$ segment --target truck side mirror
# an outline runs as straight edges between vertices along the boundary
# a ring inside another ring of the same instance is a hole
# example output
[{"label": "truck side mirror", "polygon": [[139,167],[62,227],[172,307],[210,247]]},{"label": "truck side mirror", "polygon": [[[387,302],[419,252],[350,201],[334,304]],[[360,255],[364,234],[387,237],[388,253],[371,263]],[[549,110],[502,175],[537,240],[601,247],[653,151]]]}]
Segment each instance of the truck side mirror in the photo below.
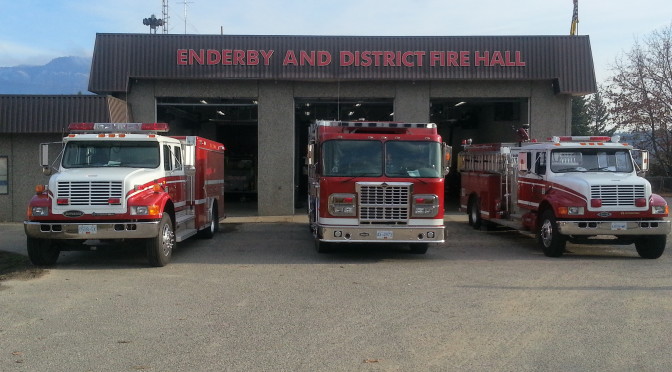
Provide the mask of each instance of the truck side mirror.
[{"label": "truck side mirror", "polygon": [[522,152],[518,154],[518,170],[520,171],[527,172],[528,170],[528,161],[527,154],[528,153]]},{"label": "truck side mirror", "polygon": [[187,176],[194,176],[196,172],[195,165],[195,156],[196,136],[187,136],[185,142],[184,150],[183,163],[184,171]]},{"label": "truck side mirror", "polygon": [[305,164],[309,166],[313,165],[314,163],[314,144],[310,143],[312,144],[308,144],[307,149],[307,155],[305,160]]},{"label": "truck side mirror", "polygon": [[40,164],[42,168],[42,173],[47,176],[50,176],[53,172],[53,171],[50,166],[49,159],[49,144],[47,143],[42,143],[40,146]]},{"label": "truck side mirror", "polygon": [[647,172],[649,169],[649,154],[648,150],[640,150],[641,152],[641,159],[642,163],[641,164],[641,168],[640,168],[642,172]]},{"label": "truck side mirror", "polygon": [[452,147],[447,145],[446,143],[443,143],[442,160],[442,164],[443,174],[444,176],[448,174],[450,170],[451,161],[452,155]]}]

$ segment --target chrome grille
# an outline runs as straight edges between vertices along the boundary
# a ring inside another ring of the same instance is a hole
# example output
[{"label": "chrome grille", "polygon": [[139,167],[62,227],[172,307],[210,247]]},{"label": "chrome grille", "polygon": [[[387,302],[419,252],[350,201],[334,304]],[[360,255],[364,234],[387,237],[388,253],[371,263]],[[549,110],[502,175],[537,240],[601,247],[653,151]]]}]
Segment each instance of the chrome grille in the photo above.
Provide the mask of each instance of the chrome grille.
[{"label": "chrome grille", "polygon": [[397,223],[407,221],[409,216],[411,185],[410,183],[388,184],[368,184],[358,183],[357,187],[359,202],[359,215],[360,221],[365,222],[377,223],[392,222]]},{"label": "chrome grille", "polygon": [[57,198],[65,198],[69,199],[69,205],[109,205],[109,198],[118,198],[122,200],[123,191],[122,188],[122,182],[108,181],[76,181],[72,182],[58,182]]},{"label": "chrome grille", "polygon": [[635,199],[640,198],[645,198],[645,185],[593,185],[591,188],[591,199],[602,199],[602,206],[635,206]]}]

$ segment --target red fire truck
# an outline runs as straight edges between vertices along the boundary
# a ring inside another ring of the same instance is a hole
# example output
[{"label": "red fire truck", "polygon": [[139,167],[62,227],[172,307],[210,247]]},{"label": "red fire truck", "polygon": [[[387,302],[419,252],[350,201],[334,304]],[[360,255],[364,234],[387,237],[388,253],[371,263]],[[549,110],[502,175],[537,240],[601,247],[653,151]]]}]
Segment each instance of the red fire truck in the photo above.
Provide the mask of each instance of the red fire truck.
[{"label": "red fire truck", "polygon": [[443,143],[434,123],[413,123],[348,121],[317,121],[310,126],[307,160],[309,184],[308,209],[310,227],[314,235],[316,248],[319,253],[331,250],[333,243],[410,243],[412,253],[425,254],[430,243],[444,243],[444,176],[448,172],[450,148]]},{"label": "red fire truck", "polygon": [[[460,210],[467,213],[469,224],[478,229],[485,223],[493,223],[535,233],[545,256],[556,257],[564,255],[566,242],[593,244],[634,244],[639,256],[654,259],[662,255],[670,228],[667,202],[660,196],[652,193],[651,184],[637,173],[648,170],[648,152],[634,149],[629,144],[619,143],[618,136],[553,137],[544,142],[473,144],[467,142],[458,156],[458,169],[461,175]],[[641,154],[642,168],[634,161],[633,153]]]},{"label": "red fire truck", "polygon": [[58,158],[59,163],[56,174],[50,164],[48,144],[41,144],[40,157],[44,173],[51,176],[48,185],[38,185],[27,209],[27,217],[24,223],[29,259],[36,265],[54,265],[62,250],[85,250],[100,244],[133,239],[143,243],[150,265],[163,267],[170,261],[175,244],[193,235],[210,238],[218,231],[219,217],[224,215],[224,145],[207,139],[193,136],[171,137],[157,134],[169,131],[166,123],[74,123],[69,126],[70,132],[63,140]]}]

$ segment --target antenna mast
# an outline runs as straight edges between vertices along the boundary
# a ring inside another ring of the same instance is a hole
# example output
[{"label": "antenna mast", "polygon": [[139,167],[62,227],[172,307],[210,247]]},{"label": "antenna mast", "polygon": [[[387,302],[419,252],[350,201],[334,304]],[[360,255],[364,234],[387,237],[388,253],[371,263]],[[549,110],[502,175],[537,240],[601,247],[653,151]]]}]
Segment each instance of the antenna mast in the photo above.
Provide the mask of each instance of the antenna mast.
[{"label": "antenna mast", "polygon": [[184,6],[184,33],[187,34],[187,8],[188,4],[194,3],[190,1],[183,0],[182,2]]},{"label": "antenna mast", "polygon": [[163,22],[162,33],[167,35],[168,31],[168,19],[169,21],[168,9],[169,3],[168,5],[168,0],[162,0],[162,15],[164,23]]}]

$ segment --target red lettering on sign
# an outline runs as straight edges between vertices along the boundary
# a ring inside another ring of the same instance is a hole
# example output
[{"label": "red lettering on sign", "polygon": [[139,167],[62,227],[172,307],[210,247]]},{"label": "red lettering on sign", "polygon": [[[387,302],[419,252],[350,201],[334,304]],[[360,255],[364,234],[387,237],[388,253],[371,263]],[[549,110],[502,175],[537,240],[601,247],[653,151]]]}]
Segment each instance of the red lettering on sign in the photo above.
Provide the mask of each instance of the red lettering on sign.
[{"label": "red lettering on sign", "polygon": [[298,61],[295,54],[293,50],[288,50],[285,55],[285,57],[283,61],[283,65],[287,66],[288,65],[298,65]]},{"label": "red lettering on sign", "polygon": [[233,64],[236,65],[245,65],[245,51],[241,50],[234,50],[233,59]]},{"label": "red lettering on sign", "polygon": [[480,51],[476,51],[474,54],[474,58],[475,66],[480,66],[482,62],[483,64],[484,62],[484,66],[489,66],[490,60],[490,53],[487,51],[482,52],[482,56]]},{"label": "red lettering on sign", "polygon": [[346,51],[341,51],[339,54],[339,62],[340,66],[349,66],[353,64],[354,59],[354,55],[352,52]]},{"label": "red lettering on sign", "polygon": [[232,50],[228,49],[229,50],[222,50],[222,56],[221,60],[223,65],[231,65],[232,63]]},{"label": "red lettering on sign", "polygon": [[188,51],[185,49],[178,49],[177,52],[177,65],[187,65],[187,57]]},{"label": "red lettering on sign", "polygon": [[205,52],[202,48],[200,51],[190,50],[189,51],[189,63],[191,66],[195,62],[198,64],[203,65],[205,60],[204,56]]},{"label": "red lettering on sign", "polygon": [[270,59],[274,52],[274,50],[264,51],[266,50],[260,50],[261,55],[264,60],[264,65],[268,66],[270,63]]},{"label": "red lettering on sign", "polygon": [[220,63],[221,59],[221,55],[220,51],[216,50],[207,50],[207,64],[210,65],[215,65]]},{"label": "red lettering on sign", "polygon": [[255,65],[255,66],[259,64],[259,52],[255,50],[248,50],[247,53],[247,65]]},{"label": "red lettering on sign", "polygon": [[468,51],[460,51],[460,66],[465,67],[471,66],[470,65],[470,52]]}]

